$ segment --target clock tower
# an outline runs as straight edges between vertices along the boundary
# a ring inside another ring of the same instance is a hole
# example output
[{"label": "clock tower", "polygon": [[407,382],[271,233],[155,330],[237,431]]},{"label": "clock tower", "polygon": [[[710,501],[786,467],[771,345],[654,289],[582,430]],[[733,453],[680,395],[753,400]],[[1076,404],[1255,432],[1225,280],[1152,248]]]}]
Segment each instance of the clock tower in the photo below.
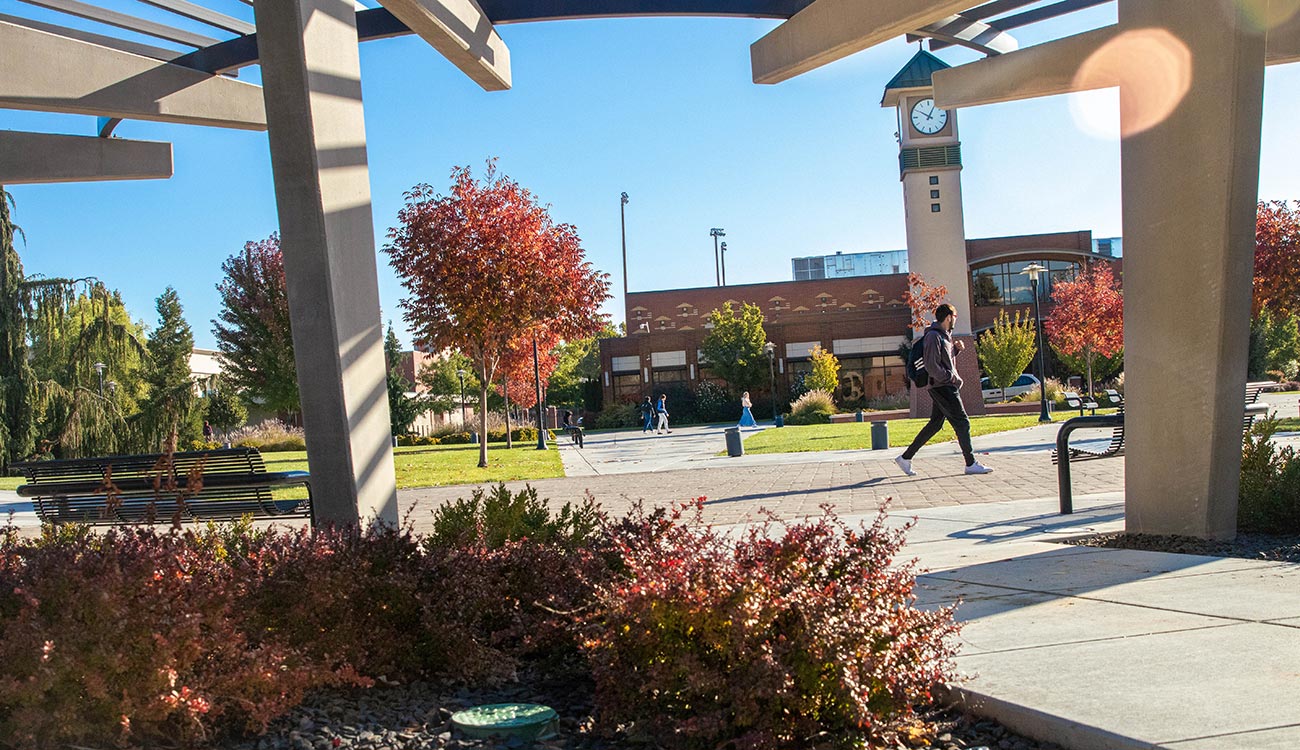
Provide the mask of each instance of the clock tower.
[{"label": "clock tower", "polygon": [[[951,67],[932,54],[921,49],[885,87],[882,107],[895,107],[898,117],[899,164],[904,201],[909,270],[922,276],[928,285],[947,287],[948,301],[959,310],[953,338],[964,341],[967,349],[958,357],[959,372],[964,381],[961,396],[969,414],[984,413],[977,356],[971,331],[970,275],[966,250],[960,176],[962,167],[956,112],[939,109],[933,101],[932,73]],[[913,389],[912,407],[914,415],[929,415],[928,394]]]}]

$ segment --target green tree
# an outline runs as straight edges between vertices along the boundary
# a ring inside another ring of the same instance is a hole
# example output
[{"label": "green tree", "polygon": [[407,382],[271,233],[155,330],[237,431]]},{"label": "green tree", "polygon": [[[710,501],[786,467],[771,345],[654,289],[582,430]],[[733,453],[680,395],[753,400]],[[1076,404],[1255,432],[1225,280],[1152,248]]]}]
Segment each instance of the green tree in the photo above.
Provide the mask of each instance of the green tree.
[{"label": "green tree", "polygon": [[719,377],[726,381],[733,396],[743,391],[756,389],[768,380],[769,362],[763,350],[767,337],[763,325],[764,319],[761,308],[746,302],[738,314],[732,310],[714,310],[710,313],[709,322],[713,328],[705,337],[700,347],[708,368]]},{"label": "green tree", "polygon": [[1262,307],[1252,321],[1250,332],[1250,343],[1248,365],[1249,376],[1253,379],[1280,376],[1285,379],[1296,377],[1300,364],[1300,329],[1295,315],[1274,313],[1269,307]]},{"label": "green tree", "polygon": [[825,391],[833,396],[838,391],[840,364],[834,354],[816,345],[811,354],[812,370],[805,379],[804,384],[810,390],[818,390]]},{"label": "green tree", "polygon": [[176,291],[170,285],[156,300],[158,323],[148,337],[148,357],[144,371],[144,379],[148,387],[148,394],[141,410],[142,433],[147,449],[160,449],[173,434],[184,444],[199,437],[197,402],[188,361],[194,346],[192,330],[183,315],[183,309]]},{"label": "green tree", "polygon": [[203,410],[205,418],[215,430],[225,433],[244,424],[247,419],[247,410],[233,386],[223,379],[219,379],[215,389],[205,396]]},{"label": "green tree", "polygon": [[461,409],[461,380],[457,372],[464,371],[464,390],[467,402],[471,408],[476,408],[476,397],[480,390],[479,383],[471,360],[459,352],[451,351],[441,356],[437,356],[421,370],[417,377],[425,388],[424,398],[428,409],[438,414],[447,414]]},{"label": "green tree", "polygon": [[[1124,352],[1122,347],[1110,356],[1095,355],[1092,364],[1093,377],[1097,381],[1105,381],[1122,371],[1124,363]],[[1053,365],[1051,371],[1082,375],[1087,372],[1088,364],[1084,357],[1080,355],[1071,355],[1061,352],[1056,346],[1049,343],[1048,348],[1059,365]]]},{"label": "green tree", "polygon": [[1035,325],[1031,317],[1017,310],[1014,320],[1002,309],[992,327],[979,336],[977,344],[978,356],[992,388],[1003,389],[1011,386],[1031,362],[1037,350]]},{"label": "green tree", "polygon": [[148,389],[142,375],[147,356],[145,323],[133,320],[119,293],[92,279],[74,281],[54,279],[48,281],[54,285],[32,295],[28,329],[31,363],[38,379],[55,382],[67,389],[85,387],[99,394],[101,376],[95,363],[104,364],[102,379],[107,385],[104,396],[109,396],[123,413],[129,415],[138,412]]},{"label": "green tree", "polygon": [[34,406],[36,377],[28,358],[25,310],[23,298],[24,272],[13,241],[22,231],[11,221],[10,210],[13,198],[0,186],[0,471],[5,470],[9,463],[30,456],[35,449],[36,429]]},{"label": "green tree", "polygon": [[400,435],[409,433],[412,424],[425,409],[418,399],[406,395],[414,387],[401,373],[402,354],[398,340],[390,321],[387,330],[384,347],[387,364],[387,388],[392,435]]},{"label": "green tree", "polygon": [[606,322],[602,330],[594,336],[560,344],[555,351],[558,363],[550,378],[547,401],[560,404],[585,404],[590,389],[589,384],[599,382],[601,374],[600,351],[599,343],[600,339],[617,338],[620,334],[614,326]]}]

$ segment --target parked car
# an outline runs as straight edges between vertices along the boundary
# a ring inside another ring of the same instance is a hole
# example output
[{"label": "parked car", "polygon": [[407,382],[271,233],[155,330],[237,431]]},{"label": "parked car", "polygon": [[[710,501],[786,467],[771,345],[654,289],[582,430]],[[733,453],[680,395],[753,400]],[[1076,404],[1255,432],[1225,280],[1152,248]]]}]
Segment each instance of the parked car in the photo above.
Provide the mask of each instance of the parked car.
[{"label": "parked car", "polygon": [[1040,382],[1037,377],[1031,374],[1025,373],[1018,377],[1011,386],[1004,389],[992,388],[988,377],[981,378],[981,387],[984,401],[1001,401],[1029,393],[1037,388]]}]

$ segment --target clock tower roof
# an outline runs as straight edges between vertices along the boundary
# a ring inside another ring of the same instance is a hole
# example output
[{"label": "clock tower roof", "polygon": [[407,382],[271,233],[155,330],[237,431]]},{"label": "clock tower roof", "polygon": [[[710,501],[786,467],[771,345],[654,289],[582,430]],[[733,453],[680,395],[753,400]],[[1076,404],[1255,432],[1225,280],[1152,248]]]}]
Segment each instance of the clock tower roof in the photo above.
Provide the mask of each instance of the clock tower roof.
[{"label": "clock tower roof", "polygon": [[905,89],[926,88],[932,86],[932,75],[936,71],[952,67],[933,54],[920,49],[899,72],[886,84],[884,96],[882,100],[882,106],[893,106],[897,101],[897,95],[891,97],[891,92]]}]

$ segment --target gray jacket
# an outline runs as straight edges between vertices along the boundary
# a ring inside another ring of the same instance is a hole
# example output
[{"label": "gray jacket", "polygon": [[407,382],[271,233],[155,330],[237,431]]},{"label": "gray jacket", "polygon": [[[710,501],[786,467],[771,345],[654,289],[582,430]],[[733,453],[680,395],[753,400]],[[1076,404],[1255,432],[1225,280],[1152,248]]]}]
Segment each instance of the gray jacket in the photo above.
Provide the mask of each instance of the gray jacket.
[{"label": "gray jacket", "polygon": [[952,386],[960,388],[963,382],[958,373],[955,361],[957,354],[953,347],[951,335],[936,320],[926,331],[923,346],[923,360],[929,379],[928,388],[939,386]]}]

